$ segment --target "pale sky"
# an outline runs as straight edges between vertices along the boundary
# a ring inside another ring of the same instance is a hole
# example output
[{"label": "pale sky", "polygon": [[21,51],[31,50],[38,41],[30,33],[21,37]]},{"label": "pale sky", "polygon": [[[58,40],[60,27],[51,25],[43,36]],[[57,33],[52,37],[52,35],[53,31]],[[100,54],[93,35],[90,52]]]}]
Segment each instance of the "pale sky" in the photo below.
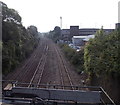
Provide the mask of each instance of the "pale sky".
[{"label": "pale sky", "polygon": [[39,32],[47,32],[54,29],[55,26],[60,26],[60,15],[62,18],[62,29],[70,28],[71,25],[79,25],[79,28],[101,28],[102,25],[104,29],[105,28],[115,28],[115,23],[119,22],[118,21],[118,4],[119,0],[0,0],[5,3],[6,3],[9,8],[12,8],[18,11],[18,12],[22,18],[22,22],[25,27],[32,25],[34,25],[38,28]]}]

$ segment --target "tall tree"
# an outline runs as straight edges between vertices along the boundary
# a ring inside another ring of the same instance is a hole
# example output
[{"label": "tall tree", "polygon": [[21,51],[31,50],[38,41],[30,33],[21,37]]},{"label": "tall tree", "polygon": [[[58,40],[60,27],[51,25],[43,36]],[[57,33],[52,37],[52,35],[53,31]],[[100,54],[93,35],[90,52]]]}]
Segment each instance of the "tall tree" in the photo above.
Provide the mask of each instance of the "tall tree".
[{"label": "tall tree", "polygon": [[94,39],[91,39],[88,43],[85,48],[85,53],[84,55],[85,63],[84,63],[86,71],[91,73],[95,73],[95,74],[99,75],[103,73],[105,74],[107,73],[111,73],[115,72],[113,73],[120,75],[120,67],[119,69],[120,63],[117,63],[120,61],[120,57],[118,55],[120,52],[120,40],[119,35],[120,37],[119,31],[115,31],[112,33],[108,35],[105,35],[102,29],[96,34],[96,35]]},{"label": "tall tree", "polygon": [[18,13],[13,9],[9,9],[6,4],[2,3],[2,12],[3,10],[2,16],[3,14],[2,23],[2,60],[3,74],[6,74],[10,72],[15,69],[17,65],[31,54],[34,49],[37,45],[38,41],[37,37],[36,37],[38,33],[37,30],[38,29],[34,26],[32,31],[30,32],[22,25],[21,20],[22,19]]},{"label": "tall tree", "polygon": [[59,26],[56,26],[53,31],[54,32],[53,35],[53,39],[56,43],[60,38],[61,34],[61,30]]}]

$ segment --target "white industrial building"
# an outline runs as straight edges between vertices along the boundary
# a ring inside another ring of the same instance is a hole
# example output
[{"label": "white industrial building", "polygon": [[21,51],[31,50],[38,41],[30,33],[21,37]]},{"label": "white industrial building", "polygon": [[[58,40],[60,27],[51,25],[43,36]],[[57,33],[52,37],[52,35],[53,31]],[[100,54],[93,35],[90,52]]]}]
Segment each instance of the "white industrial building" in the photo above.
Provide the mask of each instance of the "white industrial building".
[{"label": "white industrial building", "polygon": [[72,41],[73,45],[76,46],[83,46],[84,44],[83,38],[84,39],[88,36],[73,36]]},{"label": "white industrial building", "polygon": [[85,42],[87,42],[90,38],[94,38],[96,36],[94,35],[90,35],[86,36],[73,36],[72,38],[72,42],[74,46],[84,46]]}]

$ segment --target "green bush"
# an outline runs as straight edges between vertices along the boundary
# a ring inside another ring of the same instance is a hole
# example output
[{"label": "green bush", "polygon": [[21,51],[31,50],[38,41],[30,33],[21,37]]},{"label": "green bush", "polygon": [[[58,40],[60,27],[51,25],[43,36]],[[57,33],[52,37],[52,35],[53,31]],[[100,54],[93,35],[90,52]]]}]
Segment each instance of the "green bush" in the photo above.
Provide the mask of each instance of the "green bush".
[{"label": "green bush", "polygon": [[98,76],[102,74],[112,74],[113,72],[117,74],[118,75],[120,75],[120,65],[119,60],[120,62],[120,57],[118,56],[120,53],[120,49],[119,51],[120,47],[120,34],[118,30],[117,32],[117,30],[108,35],[105,35],[102,29],[101,30],[97,32],[95,38],[90,40],[85,47],[84,61],[85,61],[84,63],[85,69],[88,73],[95,74]]}]

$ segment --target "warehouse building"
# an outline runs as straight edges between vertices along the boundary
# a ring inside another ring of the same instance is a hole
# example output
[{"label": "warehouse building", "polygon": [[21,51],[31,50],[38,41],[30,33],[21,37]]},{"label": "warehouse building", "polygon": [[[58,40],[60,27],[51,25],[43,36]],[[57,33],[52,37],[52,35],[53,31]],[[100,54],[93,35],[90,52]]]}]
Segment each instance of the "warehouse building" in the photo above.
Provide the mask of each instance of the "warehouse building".
[{"label": "warehouse building", "polygon": [[[79,26],[70,26],[70,29],[62,29],[61,32],[62,37],[64,41],[72,41],[72,37],[75,36],[82,36],[95,35],[98,30],[101,30],[98,28],[85,28],[79,29]],[[103,29],[106,34],[108,34],[115,30],[116,29]],[[116,24],[116,27],[120,26],[119,24]]]},{"label": "warehouse building", "polygon": [[87,36],[73,36],[72,39],[73,46],[84,46],[87,41],[90,41],[88,40],[95,37],[95,35],[89,35]]}]

